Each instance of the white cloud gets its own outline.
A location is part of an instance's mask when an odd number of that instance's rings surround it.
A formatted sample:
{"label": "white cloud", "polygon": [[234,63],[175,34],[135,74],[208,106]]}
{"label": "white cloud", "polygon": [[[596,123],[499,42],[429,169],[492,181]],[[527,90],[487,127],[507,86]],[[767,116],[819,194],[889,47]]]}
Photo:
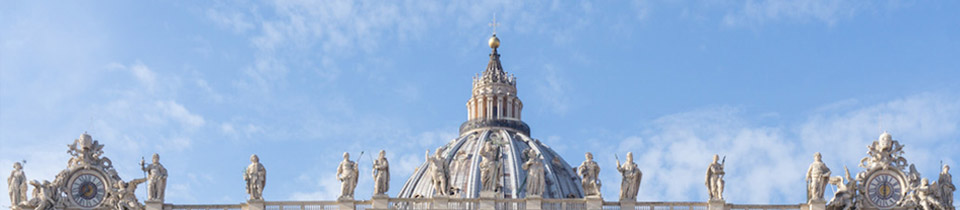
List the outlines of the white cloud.
{"label": "white cloud", "polygon": [[195,128],[203,126],[206,123],[203,117],[192,113],[180,104],[171,100],[166,101],[160,101],[156,102],[156,106],[161,109],[165,115],[179,122],[185,126],[191,128]]}
{"label": "white cloud", "polygon": [[723,24],[730,26],[744,26],[761,25],[769,22],[784,21],[816,21],[825,23],[828,25],[834,25],[839,21],[852,16],[869,6],[868,4],[851,1],[829,0],[808,0],[786,1],[764,0],[751,0],[745,2],[740,9],[725,15],[723,19]]}
{"label": "white cloud", "polygon": [[256,26],[249,20],[245,13],[238,12],[234,11],[230,11],[213,9],[208,9],[206,12],[208,18],[216,23],[220,25],[225,26],[231,29],[237,33],[243,33],[252,29]]}
{"label": "white cloud", "polygon": [[133,65],[130,68],[131,71],[138,80],[145,86],[152,90],[156,84],[156,73],[150,70],[147,66],[142,63],[138,61]]}
{"label": "white cloud", "polygon": [[558,73],[559,70],[551,65],[544,65],[544,79],[536,86],[537,95],[541,96],[550,108],[551,111],[557,114],[565,114],[569,109],[569,96],[567,96],[568,86],[569,85]]}
{"label": "white cloud", "polygon": [[[738,108],[724,107],[698,110],[665,116],[656,120],[638,135],[625,138],[614,150],[621,154],[633,150],[644,175],[639,198],[643,200],[706,200],[707,196],[703,182],[705,169],[713,154],[717,153],[727,157],[727,185],[725,196],[728,202],[739,203],[799,203],[803,201],[805,192],[803,174],[815,151],[823,153],[824,160],[835,174],[842,172],[843,165],[848,166],[853,174],[859,171],[858,162],[865,152],[865,146],[878,137],[877,114],[883,113],[885,127],[908,148],[906,156],[911,163],[915,163],[925,177],[936,177],[940,159],[949,164],[956,164],[955,148],[960,148],[960,143],[952,139],[957,137],[960,118],[960,100],[956,97],[939,94],[919,94],[913,96],[845,111],[830,111],[813,114],[801,123],[772,126],[753,125],[749,122],[747,114]],[[614,170],[603,174],[605,183],[619,183],[618,176]],[[608,185],[605,189],[606,194],[616,193],[617,186]],[[598,160],[605,161],[612,162],[612,157]],[[850,103],[845,100],[837,103],[844,104]],[[836,104],[825,105],[830,108]]]}

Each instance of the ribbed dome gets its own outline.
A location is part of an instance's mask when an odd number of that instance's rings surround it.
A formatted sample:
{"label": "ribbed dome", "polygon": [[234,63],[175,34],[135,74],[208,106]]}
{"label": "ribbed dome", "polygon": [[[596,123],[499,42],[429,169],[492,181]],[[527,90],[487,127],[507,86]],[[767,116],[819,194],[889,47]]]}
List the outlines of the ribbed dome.
{"label": "ribbed dome", "polygon": [[[544,167],[544,189],[541,198],[583,198],[583,192],[580,179],[570,165],[552,150],[538,140],[530,138],[530,127],[520,119],[523,105],[517,94],[515,77],[506,73],[501,64],[499,55],[495,46],[486,68],[479,77],[474,78],[472,95],[466,104],[468,115],[467,121],[460,126],[460,136],[439,148],[439,158],[435,158],[437,153],[429,155],[431,161],[426,161],[417,168],[404,185],[397,198],[434,197],[435,191],[432,173],[428,172],[432,161],[437,171],[448,170],[447,184],[453,197],[470,198],[478,198],[482,187],[481,174],[482,151],[491,151],[486,154],[492,159],[497,159],[496,164],[484,161],[486,168],[498,168],[491,165],[500,165],[495,176],[484,176],[485,178],[498,177],[496,191],[505,198],[526,198],[525,181],[528,173],[520,167],[527,161],[524,151],[531,148]],[[489,141],[492,145],[483,150],[484,146]]]}
{"label": "ribbed dome", "polygon": [[[475,129],[466,133],[441,147],[441,153],[449,169],[449,183],[454,197],[471,198],[478,198],[481,186],[480,171],[480,152],[484,142],[490,141],[500,148],[500,156],[501,172],[499,190],[505,198],[525,198],[524,180],[528,174],[520,167],[526,160],[521,153],[526,149],[531,148],[542,156],[541,160],[545,168],[545,176],[546,184],[542,198],[582,198],[583,194],[579,178],[569,164],[554,151],[539,141],[510,128],[489,128],[485,129]],[[403,198],[426,197],[433,197],[434,189],[431,176],[427,174],[428,164],[424,163],[416,169],[400,191],[398,197]]]}

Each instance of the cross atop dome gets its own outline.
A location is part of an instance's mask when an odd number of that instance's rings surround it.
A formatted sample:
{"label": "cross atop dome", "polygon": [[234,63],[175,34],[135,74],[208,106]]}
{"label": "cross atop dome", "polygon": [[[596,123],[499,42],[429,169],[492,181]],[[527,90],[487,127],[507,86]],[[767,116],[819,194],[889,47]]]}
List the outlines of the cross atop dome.
{"label": "cross atop dome", "polygon": [[493,19],[491,23],[487,24],[492,27],[493,31],[493,34],[495,37],[496,33],[496,27],[497,27],[501,24],[497,22],[496,21],[496,14],[494,13]]}

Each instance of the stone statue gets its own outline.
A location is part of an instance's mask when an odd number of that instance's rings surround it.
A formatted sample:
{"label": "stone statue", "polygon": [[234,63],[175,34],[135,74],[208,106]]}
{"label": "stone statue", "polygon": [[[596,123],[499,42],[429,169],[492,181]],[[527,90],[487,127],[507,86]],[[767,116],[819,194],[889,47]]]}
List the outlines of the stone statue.
{"label": "stone statue", "polygon": [[343,160],[339,165],[337,169],[337,178],[341,183],[341,193],[338,199],[353,199],[354,191],[357,184],[358,175],[359,173],[358,169],[358,165],[353,161],[349,160],[349,153],[344,152],[343,155]]}
{"label": "stone statue", "polygon": [[919,204],[922,208],[924,210],[945,209],[941,202],[938,201],[935,196],[935,191],[934,187],[929,184],[929,180],[926,178],[921,179],[921,184],[916,190],[917,195],[919,198]]}
{"label": "stone statue", "polygon": [[[845,165],[844,167],[845,173],[845,177],[837,176],[830,179],[829,183],[837,186],[837,190],[834,195],[834,198],[831,199],[827,205],[828,209],[843,210],[849,210],[854,208],[854,197],[855,199],[857,181],[852,177],[849,171]],[[847,183],[844,183],[844,179],[846,179]]]}
{"label": "stone statue", "polygon": [[155,201],[163,201],[164,199],[166,180],[168,175],[166,170],[159,161],[159,155],[155,153],[152,157],[152,163],[147,166],[142,159],[140,164],[143,171],[148,173],[147,178],[149,182],[147,188],[148,200]]}
{"label": "stone statue", "polygon": [[117,201],[116,206],[116,210],[138,210],[143,209],[143,205],[139,203],[136,197],[135,193],[138,185],[147,181],[146,177],[132,180],[128,183],[121,180],[115,183],[115,187],[116,191],[114,192],[115,200]]}
{"label": "stone statue", "polygon": [[601,183],[598,177],[600,169],[598,164],[594,161],[592,153],[588,152],[585,155],[586,160],[577,168],[579,176],[581,176],[582,186],[586,196],[601,196],[600,189]]}
{"label": "stone statue", "polygon": [[955,185],[952,182],[952,176],[949,172],[949,165],[943,165],[937,184],[939,191],[940,191],[939,196],[941,198],[941,202],[944,206],[953,207],[953,193],[956,189]]}
{"label": "stone statue", "polygon": [[544,168],[543,162],[536,151],[528,148],[523,153],[526,154],[527,158],[526,162],[522,165],[522,170],[527,170],[526,185],[526,196],[542,196],[545,187]]}
{"label": "stone statue", "polygon": [[28,182],[24,172],[23,172],[21,163],[17,162],[13,166],[14,170],[10,173],[12,174],[8,177],[8,191],[11,203],[10,202],[11,206],[15,206],[27,200],[27,194]]}
{"label": "stone statue", "polygon": [[434,186],[435,194],[445,196],[450,195],[450,192],[448,183],[449,171],[447,167],[446,160],[442,157],[443,147],[436,149],[434,156],[430,156],[427,150],[427,162],[429,163],[428,170]]}
{"label": "stone statue", "polygon": [[633,152],[628,152],[626,156],[626,161],[622,165],[618,159],[617,162],[617,170],[621,173],[622,177],[620,192],[620,200],[625,200],[636,201],[637,196],[639,187],[642,177],[642,172],[638,168],[636,163],[634,163]]}
{"label": "stone statue", "polygon": [[44,210],[53,209],[57,206],[60,196],[60,194],[58,190],[58,186],[54,184],[49,181],[45,180],[41,183],[35,180],[29,184],[34,185],[35,190],[34,197],[30,202],[31,206],[36,206],[35,210]]}
{"label": "stone statue", "polygon": [[486,141],[480,153],[483,158],[480,163],[481,181],[482,186],[481,190],[484,191],[496,192],[498,184],[499,178],[499,174],[500,166],[498,157],[499,153],[499,147],[495,146],[491,141]]}
{"label": "stone statue", "polygon": [[263,190],[265,186],[266,175],[266,171],[264,166],[259,162],[258,156],[254,154],[250,158],[251,163],[246,169],[243,177],[246,183],[246,192],[250,195],[249,200],[263,200],[262,195]]}
{"label": "stone statue", "polygon": [[375,182],[374,189],[374,195],[385,195],[389,188],[390,175],[388,162],[385,156],[385,150],[380,150],[378,159],[374,160],[373,167],[373,177]]}
{"label": "stone statue", "polygon": [[810,165],[806,174],[807,188],[807,196],[808,202],[812,202],[817,201],[824,202],[824,194],[826,186],[829,181],[831,173],[830,169],[822,162],[822,158],[821,153],[817,152],[814,155],[814,162],[810,164]]}
{"label": "stone statue", "polygon": [[707,188],[710,200],[723,200],[724,181],[723,178],[725,174],[724,170],[725,160],[719,163],[719,155],[714,154],[713,161],[708,167],[706,173],[705,184]]}

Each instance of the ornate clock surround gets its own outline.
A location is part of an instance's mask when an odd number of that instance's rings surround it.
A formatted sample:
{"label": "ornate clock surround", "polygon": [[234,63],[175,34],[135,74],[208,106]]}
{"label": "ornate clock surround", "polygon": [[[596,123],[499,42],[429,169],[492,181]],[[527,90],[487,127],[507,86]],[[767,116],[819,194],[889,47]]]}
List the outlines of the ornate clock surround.
{"label": "ornate clock surround", "polygon": [[865,201],[862,203],[868,206],[879,209],[892,208],[896,207],[903,202],[907,195],[909,189],[907,177],[905,173],[899,170],[893,169],[886,169],[876,168],[865,173],[864,180],[860,182],[859,188],[862,193],[862,197]]}
{"label": "ornate clock surround", "polygon": [[69,203],[80,208],[95,208],[101,205],[108,197],[108,191],[114,183],[109,177],[108,179],[104,172],[91,167],[90,169],[79,169],[72,172],[64,187],[66,191]]}

